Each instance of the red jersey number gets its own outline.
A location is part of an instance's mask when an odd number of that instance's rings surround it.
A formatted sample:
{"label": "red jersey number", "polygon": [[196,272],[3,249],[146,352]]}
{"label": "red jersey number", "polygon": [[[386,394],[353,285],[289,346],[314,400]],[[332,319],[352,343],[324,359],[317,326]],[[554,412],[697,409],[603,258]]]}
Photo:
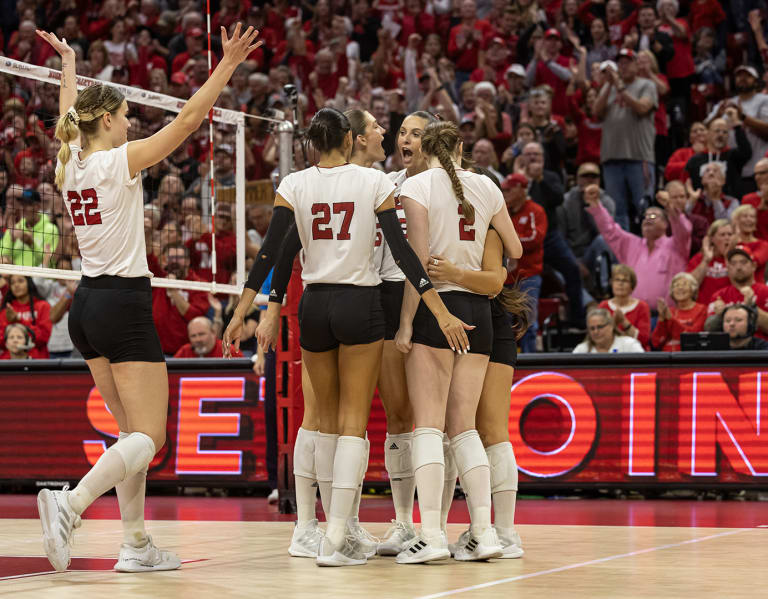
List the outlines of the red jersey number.
{"label": "red jersey number", "polygon": [[317,203],[312,205],[311,212],[315,217],[312,222],[312,240],[328,239],[329,240],[334,238],[334,234],[330,223],[332,214],[343,214],[342,224],[340,229],[336,236],[336,240],[350,240],[351,237],[349,232],[354,211],[355,206],[353,202],[338,202],[331,205],[324,203]]}
{"label": "red jersey number", "polygon": [[79,195],[76,191],[68,191],[68,198],[70,202],[70,212],[74,226],[98,225],[102,223],[100,211],[98,209],[98,197],[94,188],[90,188],[81,191]]}
{"label": "red jersey number", "polygon": [[458,213],[460,217],[459,222],[459,239],[465,241],[475,241],[475,231],[473,227],[467,221],[463,214],[462,208],[460,205],[458,208]]}

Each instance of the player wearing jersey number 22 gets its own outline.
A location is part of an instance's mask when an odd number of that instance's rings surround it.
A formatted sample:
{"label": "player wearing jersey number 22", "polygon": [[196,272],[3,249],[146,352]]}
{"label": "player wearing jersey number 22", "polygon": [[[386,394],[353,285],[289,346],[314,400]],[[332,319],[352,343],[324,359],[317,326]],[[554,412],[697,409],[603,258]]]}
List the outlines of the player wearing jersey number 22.
{"label": "player wearing jersey number 22", "polygon": [[80,515],[96,498],[115,486],[124,530],[124,540],[115,569],[130,572],[176,569],[181,561],[171,552],[158,550],[145,530],[143,514],[146,476],[149,463],[165,442],[168,395],[167,371],[152,317],[151,294],[143,229],[142,189],[140,171],[162,161],[198,128],[237,67],[261,42],[256,42],[257,31],[249,27],[242,36],[239,23],[230,38],[223,27],[221,33],[224,57],[208,80],[187,103],[175,119],[151,137],[127,143],[128,105],[121,93],[114,87],[98,84],[77,92],[74,50],[53,34],[39,31],[38,35],[52,45],[62,58],[62,72],[56,137],[61,141],[55,180],[63,195],[74,226],[82,258],[82,279],[73,299],[69,321],[71,339],[86,360],[97,387],[120,428],[119,439],[103,455],[73,490],[39,492],[38,503],[46,553],[55,570],[65,570],[69,565],[72,533],[80,524]]}

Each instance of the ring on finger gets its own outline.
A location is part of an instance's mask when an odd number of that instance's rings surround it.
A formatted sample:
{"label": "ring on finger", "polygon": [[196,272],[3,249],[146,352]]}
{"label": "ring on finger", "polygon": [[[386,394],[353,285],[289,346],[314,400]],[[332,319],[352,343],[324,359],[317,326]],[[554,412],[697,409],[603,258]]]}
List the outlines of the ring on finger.
{"label": "ring on finger", "polygon": [[439,261],[438,260],[437,258],[433,258],[433,265],[437,266]]}

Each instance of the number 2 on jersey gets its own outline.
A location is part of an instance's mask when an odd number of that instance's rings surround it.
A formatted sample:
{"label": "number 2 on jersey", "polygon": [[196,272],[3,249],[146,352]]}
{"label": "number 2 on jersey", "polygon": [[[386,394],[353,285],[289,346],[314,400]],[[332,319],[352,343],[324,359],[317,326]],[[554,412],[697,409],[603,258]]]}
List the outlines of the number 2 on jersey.
{"label": "number 2 on jersey", "polygon": [[461,218],[459,220],[459,240],[474,241],[475,239],[475,231],[473,227],[467,221],[463,214],[462,206],[458,206],[458,213]]}
{"label": "number 2 on jersey", "polygon": [[312,222],[312,240],[327,239],[329,240],[334,238],[333,230],[330,224],[332,214],[344,214],[340,230],[336,235],[336,240],[351,240],[349,231],[355,206],[353,202],[338,202],[331,205],[327,203],[316,203],[311,206],[311,214],[315,217]]}
{"label": "number 2 on jersey", "polygon": [[97,225],[102,223],[100,211],[98,209],[98,197],[94,188],[90,188],[81,191],[79,195],[76,191],[68,191],[68,198],[70,202],[70,210],[73,223],[74,226]]}

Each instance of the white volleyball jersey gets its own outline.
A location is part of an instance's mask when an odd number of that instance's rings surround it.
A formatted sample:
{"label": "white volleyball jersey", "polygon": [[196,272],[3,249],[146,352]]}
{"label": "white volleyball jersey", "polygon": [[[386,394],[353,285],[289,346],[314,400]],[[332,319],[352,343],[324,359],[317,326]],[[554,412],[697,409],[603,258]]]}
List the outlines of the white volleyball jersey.
{"label": "white volleyball jersey", "polygon": [[330,168],[311,167],[284,177],[277,191],[293,208],[298,232],[306,255],[302,275],[305,284],[320,283],[376,286],[381,280],[373,261],[377,218],[375,212],[395,189],[393,183],[380,171],[351,164]]}
{"label": "white volleyball jersey", "polygon": [[[475,220],[473,224],[468,224],[463,215],[461,206],[454,194],[448,174],[441,168],[432,168],[407,179],[400,190],[401,196],[410,198],[424,206],[428,210],[429,234],[429,250],[431,255],[441,255],[459,267],[478,271],[482,270],[482,261],[485,241],[491,218],[505,208],[503,195],[497,186],[485,176],[464,170],[458,170],[457,174],[462,184],[465,197],[475,208]],[[470,291],[453,283],[434,282],[435,289],[440,292],[453,290]]]}
{"label": "white volleyball jersey", "polygon": [[82,274],[89,277],[108,275],[131,278],[152,276],[147,264],[144,230],[143,193],[140,174],[131,178],[128,167],[126,144],[108,151],[97,151],[87,156],[84,160],[80,158],[81,147],[70,143],[72,155],[66,166],[62,194],[74,226],[82,260]]}
{"label": "white volleyball jersey", "polygon": [[[385,239],[379,223],[377,222],[375,249],[374,250],[374,262],[383,281],[404,281],[406,277],[397,265],[389,247]],[[404,209],[399,199],[400,189],[407,177],[406,170],[404,169],[400,171],[389,173],[388,176],[395,186],[395,204],[398,218],[404,234],[407,238],[407,229],[405,213]]]}

